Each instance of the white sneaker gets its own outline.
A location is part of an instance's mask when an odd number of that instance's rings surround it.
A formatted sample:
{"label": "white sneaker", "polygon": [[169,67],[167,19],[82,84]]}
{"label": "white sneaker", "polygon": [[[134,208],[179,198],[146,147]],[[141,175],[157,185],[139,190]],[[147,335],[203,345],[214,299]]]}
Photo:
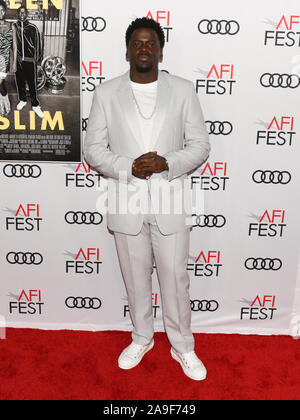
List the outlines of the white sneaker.
{"label": "white sneaker", "polygon": [[21,111],[25,106],[26,106],[27,102],[21,101],[17,104],[17,110]]}
{"label": "white sneaker", "polygon": [[207,370],[201,361],[197,356],[194,351],[186,353],[178,353],[175,349],[171,348],[171,354],[174,359],[179,362],[185,374],[190,378],[194,380],[200,381],[205,379],[207,374]]}
{"label": "white sneaker", "polygon": [[144,346],[142,345],[137,344],[133,342],[127,347],[123,350],[119,357],[118,362],[119,367],[122,369],[130,369],[138,365],[142,359],[145,354],[153,348],[154,344],[153,338],[149,344]]}
{"label": "white sneaker", "polygon": [[40,106],[36,106],[36,107],[33,106],[32,108],[35,113],[42,119],[44,118],[44,114]]}

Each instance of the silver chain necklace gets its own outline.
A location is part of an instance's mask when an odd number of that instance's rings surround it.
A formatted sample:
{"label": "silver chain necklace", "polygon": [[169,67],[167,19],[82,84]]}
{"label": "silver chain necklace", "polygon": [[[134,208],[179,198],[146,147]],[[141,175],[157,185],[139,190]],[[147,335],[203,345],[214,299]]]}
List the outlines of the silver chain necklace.
{"label": "silver chain necklace", "polygon": [[135,103],[137,108],[140,115],[143,119],[148,120],[152,119],[153,115],[154,116],[157,106],[157,95],[156,97],[156,101],[153,111],[149,117],[145,117],[142,112],[138,103],[134,94],[134,92],[132,88],[131,89],[133,97]]}

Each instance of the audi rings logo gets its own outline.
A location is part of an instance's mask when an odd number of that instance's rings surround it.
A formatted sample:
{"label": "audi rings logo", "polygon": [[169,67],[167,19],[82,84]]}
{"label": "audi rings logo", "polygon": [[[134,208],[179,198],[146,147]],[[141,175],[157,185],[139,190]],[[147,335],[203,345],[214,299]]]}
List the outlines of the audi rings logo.
{"label": "audi rings logo", "polygon": [[104,31],[106,27],[106,22],[104,18],[100,17],[94,17],[88,16],[90,17],[82,17],[82,31],[93,32],[93,31],[100,32]]}
{"label": "audi rings logo", "polygon": [[275,271],[279,270],[282,266],[282,262],[280,259],[276,258],[272,259],[273,258],[253,258],[251,257],[246,260],[244,264],[247,270],[267,270],[267,271],[271,270]]}
{"label": "audi rings logo", "polygon": [[23,165],[15,164],[17,165],[8,164],[3,167],[3,172],[5,176],[10,178],[14,177],[19,178],[39,178],[42,172],[41,169],[38,165]]}
{"label": "audi rings logo", "polygon": [[103,222],[103,217],[100,213],[96,212],[80,212],[69,211],[69,212],[65,214],[65,221],[69,224],[73,224],[84,225],[82,224],[89,225],[99,225]]}
{"label": "audi rings logo", "polygon": [[87,129],[88,122],[88,118],[82,118],[82,130],[84,133]]}
{"label": "audi rings logo", "polygon": [[196,226],[203,227],[208,227],[213,228],[211,227],[221,228],[225,225],[226,221],[225,217],[222,215],[199,215],[193,214],[192,217],[194,217],[193,227],[198,227]]}
{"label": "audi rings logo", "polygon": [[234,20],[226,21],[228,20],[210,20],[204,19],[199,22],[198,27],[199,32],[203,34],[211,34],[216,35],[214,34],[227,35],[225,34],[231,35],[235,35],[239,32],[240,28],[240,26],[238,22]]}
{"label": "audi rings logo", "polygon": [[287,171],[272,171],[268,170],[264,171],[260,170],[258,170],[253,173],[252,178],[255,183],[276,184],[288,184],[291,180],[291,174]]}
{"label": "audi rings logo", "polygon": [[207,300],[201,300],[203,301],[197,300],[190,300],[191,306],[191,310],[194,312],[199,312],[197,311],[206,312],[214,312],[218,310],[219,306],[218,302],[214,300],[209,301]]}
{"label": "audi rings logo", "polygon": [[231,123],[227,121],[219,122],[221,121],[209,121],[210,120],[206,121],[206,123],[208,126],[209,135],[213,134],[216,135],[228,135],[232,133],[233,129],[233,127]]}
{"label": "audi rings logo", "polygon": [[11,252],[6,255],[6,259],[9,264],[28,265],[39,265],[43,262],[43,258],[41,254],[40,253],[20,252]]}
{"label": "audi rings logo", "polygon": [[271,87],[276,88],[280,87],[285,88],[293,88],[291,89],[297,88],[300,84],[300,78],[298,75],[294,74],[283,74],[275,73],[273,74],[269,73],[265,73],[260,77],[260,82],[263,87]]}
{"label": "audi rings logo", "polygon": [[80,309],[92,309],[96,310],[100,308],[102,305],[102,303],[100,299],[95,297],[91,298],[92,297],[68,297],[65,301],[66,306],[71,309],[75,308]]}

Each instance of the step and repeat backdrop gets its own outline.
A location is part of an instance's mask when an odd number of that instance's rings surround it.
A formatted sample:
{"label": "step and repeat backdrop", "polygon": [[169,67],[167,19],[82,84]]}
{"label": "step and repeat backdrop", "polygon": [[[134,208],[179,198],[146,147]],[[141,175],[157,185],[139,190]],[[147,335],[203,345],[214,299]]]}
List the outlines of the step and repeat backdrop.
{"label": "step and repeat backdrop", "polygon": [[[163,0],[121,2],[117,1],[84,0],[81,4],[80,26],[81,36],[81,99],[82,137],[84,141],[95,86],[127,71],[125,33],[130,22],[137,17],[147,16],[158,21],[165,30],[166,42],[161,70],[186,78],[193,82],[203,110],[212,148],[208,161],[190,176],[191,188],[203,191],[204,206],[199,215],[195,213],[187,268],[191,283],[190,287],[193,331],[209,333],[272,334],[299,335],[300,312],[299,249],[299,216],[300,48],[300,9],[298,0],[251,1],[217,0],[211,2]],[[98,212],[96,204],[101,190],[105,189],[105,179],[83,162],[71,163],[5,162],[0,163],[1,195],[0,219],[1,253],[0,313],[7,326],[45,329],[132,330],[127,299],[118,262],[113,235],[107,229],[105,215]],[[161,303],[159,284],[154,269],[153,280],[153,313],[156,331],[163,331]]]}

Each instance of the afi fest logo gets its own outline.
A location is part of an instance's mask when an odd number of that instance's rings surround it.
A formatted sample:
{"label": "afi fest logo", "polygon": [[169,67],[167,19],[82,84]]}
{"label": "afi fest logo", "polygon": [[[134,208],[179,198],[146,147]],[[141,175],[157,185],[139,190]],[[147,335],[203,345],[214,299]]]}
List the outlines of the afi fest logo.
{"label": "afi fest logo", "polygon": [[261,296],[257,295],[251,304],[247,307],[242,307],[241,310],[240,319],[242,320],[246,319],[251,320],[271,320],[274,318],[274,314],[277,309],[275,306],[276,302],[276,297],[272,295],[267,295]]}
{"label": "afi fest logo", "polygon": [[42,308],[44,304],[42,297],[41,290],[30,290],[28,291],[22,290],[21,294],[18,297],[16,301],[9,301],[9,314],[16,313],[22,315],[42,315]]}
{"label": "afi fest logo", "polygon": [[105,79],[103,75],[103,62],[98,60],[94,60],[86,61],[83,60],[81,64],[82,64],[82,74],[84,74],[81,79],[82,83],[82,92],[94,92],[97,85],[101,84]]}
{"label": "afi fest logo", "polygon": [[256,137],[256,145],[277,146],[292,146],[293,141],[297,131],[294,130],[295,122],[295,117],[291,115],[292,116],[273,116],[272,120],[268,123],[260,122],[258,123],[265,126],[265,130],[258,130]]}
{"label": "afi fest logo", "polygon": [[[74,187],[77,188],[94,188],[92,187],[100,188],[101,174],[97,172],[91,170],[90,166],[84,162],[77,165],[75,171],[66,173],[65,184],[66,188]],[[72,167],[70,164],[68,167]]]}
{"label": "afi fest logo", "polygon": [[284,230],[287,225],[285,222],[286,213],[285,210],[278,209],[274,210],[265,210],[262,216],[259,218],[258,223],[249,223],[248,236],[271,237],[282,237]]}
{"label": "afi fest logo", "polygon": [[[233,87],[236,82],[234,79],[235,72],[235,68],[233,64],[221,64],[219,65],[213,64],[208,73],[205,79],[196,79],[196,91],[198,94],[200,90],[209,95],[222,95],[226,94],[231,96],[233,92]],[[199,70],[200,73],[206,73],[204,72]]]}
{"label": "afi fest logo", "polygon": [[295,15],[287,16],[283,15],[277,23],[269,20],[264,21],[275,27],[275,30],[269,30],[265,31],[264,44],[265,46],[270,45],[278,47],[294,47],[292,46],[300,47],[300,15]]}
{"label": "afi fest logo", "polygon": [[174,28],[170,26],[171,18],[171,13],[170,11],[162,10],[158,10],[160,11],[153,12],[149,11],[146,15],[146,18],[154,20],[161,25],[164,31],[165,35],[165,41],[169,43],[170,37],[170,33],[173,29]]}
{"label": "afi fest logo", "polygon": [[69,274],[100,274],[100,267],[102,263],[100,260],[100,248],[88,248],[86,249],[80,248],[78,252],[75,254],[68,252],[66,253],[73,258],[66,261],[66,273]]}
{"label": "afi fest logo", "polygon": [[43,220],[40,216],[40,204],[20,204],[18,208],[13,217],[6,217],[6,230],[14,229],[17,231],[39,231],[41,222]]}
{"label": "afi fest logo", "polygon": [[213,276],[218,277],[220,272],[220,267],[222,267],[221,260],[221,252],[214,250],[210,250],[206,252],[202,251],[200,252],[197,258],[191,258],[195,261],[192,263],[187,263],[187,271],[193,271],[194,276],[197,277],[201,276],[202,277],[209,277]]}
{"label": "afi fest logo", "polygon": [[191,187],[193,188],[194,186],[198,187],[199,185],[201,190],[205,190],[216,191],[218,190],[225,191],[229,178],[227,175],[228,170],[228,166],[227,162],[217,162],[211,163],[207,162],[203,168],[198,169],[195,173],[200,173],[200,175],[193,175],[190,177],[191,181]]}

